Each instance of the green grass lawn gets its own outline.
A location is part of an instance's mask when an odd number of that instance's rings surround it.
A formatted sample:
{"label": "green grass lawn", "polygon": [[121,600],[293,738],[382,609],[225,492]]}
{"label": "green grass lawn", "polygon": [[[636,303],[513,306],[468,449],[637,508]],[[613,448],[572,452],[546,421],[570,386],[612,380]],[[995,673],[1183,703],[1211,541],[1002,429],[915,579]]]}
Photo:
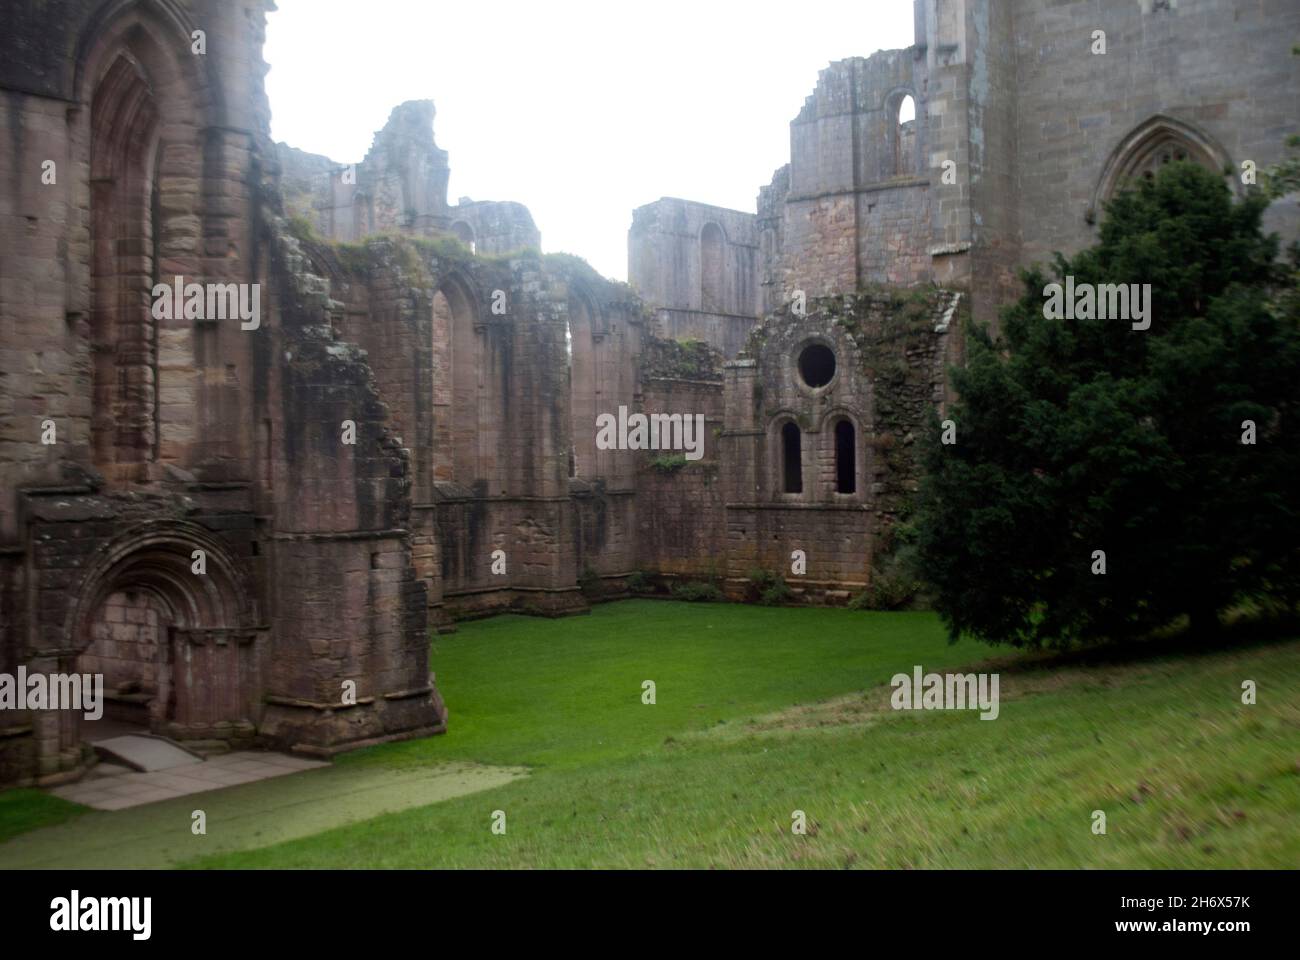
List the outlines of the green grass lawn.
{"label": "green grass lawn", "polygon": [[[1099,657],[1050,663],[1043,656],[1003,658],[1000,719],[982,722],[974,712],[896,712],[888,709],[888,678],[915,665],[942,670],[982,660],[990,651],[974,644],[948,645],[933,615],[632,601],[596,607],[591,616],[552,621],[507,616],[469,624],[434,643],[432,662],[452,714],[447,736],[379,747],[340,758],[339,765],[422,766],[452,759],[529,767],[531,776],[490,790],[374,818],[287,842],[188,861],[204,867],[1080,867],[1294,867],[1300,852],[1300,642],[1273,643],[1195,655],[1109,661]],[[1240,703],[1241,681],[1258,682],[1258,705]],[[794,810],[807,813],[808,835],[791,835]],[[1091,832],[1095,809],[1107,814],[1107,835]],[[657,684],[655,705],[640,701],[644,679]],[[506,812],[506,835],[490,832],[495,810]]]}
{"label": "green grass lawn", "polygon": [[54,796],[37,789],[20,788],[0,791],[0,845],[12,838],[38,828],[55,825],[74,818],[85,812],[86,808],[78,804]]}

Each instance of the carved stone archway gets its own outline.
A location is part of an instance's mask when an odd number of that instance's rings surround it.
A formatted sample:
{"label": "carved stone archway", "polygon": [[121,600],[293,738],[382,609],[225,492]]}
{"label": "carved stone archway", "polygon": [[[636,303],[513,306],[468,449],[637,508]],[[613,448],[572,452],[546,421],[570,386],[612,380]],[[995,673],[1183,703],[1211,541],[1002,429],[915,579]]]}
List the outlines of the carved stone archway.
{"label": "carved stone archway", "polygon": [[[114,541],[92,561],[67,627],[73,654],[63,666],[69,671],[104,674],[106,716],[137,721],[152,731],[181,739],[251,737],[256,727],[261,691],[259,631],[232,558],[222,543],[201,527],[181,521],[143,524]],[[59,738],[63,751],[75,746],[82,738],[81,715],[73,713],[63,722]]]}

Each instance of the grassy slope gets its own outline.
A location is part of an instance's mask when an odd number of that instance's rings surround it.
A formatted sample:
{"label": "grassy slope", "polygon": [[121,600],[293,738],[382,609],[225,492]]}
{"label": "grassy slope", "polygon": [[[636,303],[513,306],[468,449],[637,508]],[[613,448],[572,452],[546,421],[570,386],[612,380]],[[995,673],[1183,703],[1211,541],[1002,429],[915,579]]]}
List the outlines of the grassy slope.
{"label": "grassy slope", "polygon": [[89,808],[57,797],[40,790],[27,788],[0,790],[0,844],[11,838],[41,827],[57,825],[87,812]]}
{"label": "grassy slope", "polygon": [[[979,653],[979,647],[950,647],[935,616],[925,613],[875,614],[832,609],[767,608],[738,605],[637,600],[597,606],[590,615],[556,620],[506,616],[461,625],[460,632],[436,639],[431,660],[450,713],[450,732],[444,737],[385,746],[344,756],[340,763],[425,764],[431,759],[462,759],[491,764],[526,764],[538,767],[573,767],[630,754],[662,743],[667,736],[884,683],[900,664],[957,665]],[[657,704],[640,703],[645,679],[657,684]]]}
{"label": "grassy slope", "polygon": [[[340,761],[402,766],[452,758],[533,765],[531,778],[475,795],[385,816],[280,845],[196,861],[201,866],[580,867],[584,866],[1169,867],[1291,866],[1300,861],[1300,706],[1300,644],[1288,643],[1192,657],[1038,670],[1024,660],[1003,663],[1001,718],[988,723],[972,713],[894,713],[880,684],[915,663],[941,669],[979,658],[985,648],[946,645],[932,616],[639,602],[601,606],[589,618],[549,621],[502,618],[464,626],[460,634],[437,641],[433,661],[453,713],[448,737],[375,748]],[[1240,682],[1259,682],[1259,705],[1240,704]],[[507,811],[508,833],[495,837],[488,826],[494,809]],[[791,836],[791,812],[807,811],[809,836]],[[1108,835],[1093,836],[1091,813],[1099,808],[1108,814]],[[643,679],[658,683],[656,706],[640,704]]]}

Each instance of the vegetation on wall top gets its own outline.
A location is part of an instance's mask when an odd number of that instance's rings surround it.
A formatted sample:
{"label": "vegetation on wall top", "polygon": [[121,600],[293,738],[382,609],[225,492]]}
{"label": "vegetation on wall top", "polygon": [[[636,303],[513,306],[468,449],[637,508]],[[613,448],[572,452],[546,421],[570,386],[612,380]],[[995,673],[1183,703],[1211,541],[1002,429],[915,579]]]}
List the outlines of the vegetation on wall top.
{"label": "vegetation on wall top", "polygon": [[673,340],[647,337],[643,342],[639,360],[642,377],[650,380],[655,378],[721,382],[723,358],[722,354],[705,341],[696,339]]}

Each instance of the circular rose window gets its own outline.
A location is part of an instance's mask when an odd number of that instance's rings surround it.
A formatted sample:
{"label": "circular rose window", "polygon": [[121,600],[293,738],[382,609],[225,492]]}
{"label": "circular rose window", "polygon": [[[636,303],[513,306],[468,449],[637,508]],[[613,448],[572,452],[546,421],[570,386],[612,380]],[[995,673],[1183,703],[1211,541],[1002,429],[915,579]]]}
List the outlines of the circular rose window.
{"label": "circular rose window", "polygon": [[814,343],[804,348],[798,358],[798,368],[800,376],[807,386],[814,389],[826,386],[833,379],[836,369],[836,359],[833,351],[824,344]]}

